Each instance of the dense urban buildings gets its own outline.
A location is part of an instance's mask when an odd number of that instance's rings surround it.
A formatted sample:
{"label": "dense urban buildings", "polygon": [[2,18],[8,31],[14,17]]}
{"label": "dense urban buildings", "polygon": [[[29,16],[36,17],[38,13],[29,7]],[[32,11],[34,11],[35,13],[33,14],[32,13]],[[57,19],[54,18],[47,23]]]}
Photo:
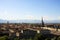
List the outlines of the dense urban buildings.
{"label": "dense urban buildings", "polygon": [[45,24],[42,17],[41,23],[8,23],[10,22],[4,23],[0,23],[0,36],[5,35],[9,36],[9,39],[12,40],[13,40],[13,38],[17,37],[21,39],[25,38],[26,39],[30,38],[34,38],[36,34],[41,34],[46,35],[51,34],[55,35],[60,36],[60,27],[59,29],[60,25],[60,24],[50,23],[46,24],[46,22]]}

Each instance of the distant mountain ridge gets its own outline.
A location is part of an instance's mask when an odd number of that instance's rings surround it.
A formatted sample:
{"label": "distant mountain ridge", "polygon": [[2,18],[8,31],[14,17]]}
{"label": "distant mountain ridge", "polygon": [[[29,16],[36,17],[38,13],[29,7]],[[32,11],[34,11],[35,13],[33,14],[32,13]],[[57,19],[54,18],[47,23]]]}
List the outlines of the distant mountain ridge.
{"label": "distant mountain ridge", "polygon": [[42,21],[38,20],[1,20],[0,18],[0,23],[7,23],[7,21],[10,23],[40,23]]}
{"label": "distant mountain ridge", "polygon": [[[0,23],[7,23],[7,21],[9,21],[9,23],[41,23],[41,20],[5,20],[0,19]],[[46,23],[60,23],[60,20],[43,20],[45,24]]]}
{"label": "distant mountain ridge", "polygon": [[4,20],[0,19],[0,23],[6,23],[7,21],[8,20]]}

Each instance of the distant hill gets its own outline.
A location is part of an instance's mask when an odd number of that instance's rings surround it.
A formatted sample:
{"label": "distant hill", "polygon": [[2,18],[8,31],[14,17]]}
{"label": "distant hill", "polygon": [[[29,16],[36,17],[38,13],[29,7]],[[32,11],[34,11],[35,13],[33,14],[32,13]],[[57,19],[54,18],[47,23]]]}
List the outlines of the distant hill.
{"label": "distant hill", "polygon": [[9,21],[9,23],[40,23],[42,21],[39,20],[0,20],[0,23],[7,23],[7,21]]}
{"label": "distant hill", "polygon": [[0,19],[0,23],[7,23],[7,20],[4,20]]}
{"label": "distant hill", "polygon": [[[5,20],[0,19],[0,23],[7,23],[7,21],[9,21],[9,23],[41,23],[41,20]],[[60,20],[44,20],[44,23],[60,23]]]}
{"label": "distant hill", "polygon": [[41,21],[39,20],[9,20],[10,23],[41,23]]}
{"label": "distant hill", "polygon": [[45,23],[60,23],[60,20],[44,20]]}

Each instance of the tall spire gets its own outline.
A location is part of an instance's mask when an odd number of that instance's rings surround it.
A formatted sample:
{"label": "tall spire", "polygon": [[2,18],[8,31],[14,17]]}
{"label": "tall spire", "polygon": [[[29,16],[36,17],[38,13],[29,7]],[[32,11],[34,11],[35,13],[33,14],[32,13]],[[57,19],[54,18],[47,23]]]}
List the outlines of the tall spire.
{"label": "tall spire", "polygon": [[42,20],[42,27],[44,27],[44,25],[43,16],[41,22]]}

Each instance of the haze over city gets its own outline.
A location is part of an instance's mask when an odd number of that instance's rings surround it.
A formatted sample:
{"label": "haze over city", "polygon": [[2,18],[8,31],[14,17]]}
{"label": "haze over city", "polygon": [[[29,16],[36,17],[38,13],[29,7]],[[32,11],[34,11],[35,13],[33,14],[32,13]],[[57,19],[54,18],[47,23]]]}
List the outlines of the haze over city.
{"label": "haze over city", "polygon": [[44,20],[60,20],[60,0],[0,0],[0,19],[9,20],[22,20],[26,19],[31,20],[41,20],[41,16],[42,18],[43,16]]}

